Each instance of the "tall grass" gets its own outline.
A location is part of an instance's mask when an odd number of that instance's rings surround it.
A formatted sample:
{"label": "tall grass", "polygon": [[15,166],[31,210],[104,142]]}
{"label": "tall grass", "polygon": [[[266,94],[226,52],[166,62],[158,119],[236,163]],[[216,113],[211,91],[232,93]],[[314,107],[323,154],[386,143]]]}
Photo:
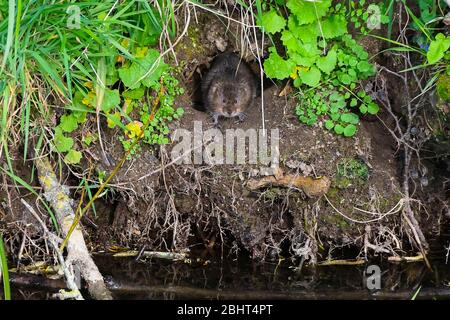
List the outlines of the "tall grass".
{"label": "tall grass", "polygon": [[6,300],[10,300],[11,298],[10,289],[9,278],[9,274],[6,255],[6,252],[3,241],[3,236],[1,233],[0,235],[0,275],[3,281],[3,287],[4,299]]}
{"label": "tall grass", "polygon": [[[76,91],[87,92],[86,82],[92,82],[99,90],[104,90],[104,84],[101,79],[117,62],[118,55],[133,61],[132,49],[137,46],[158,45],[160,34],[165,30],[170,36],[176,34],[176,25],[173,0],[132,0],[128,1],[106,0],[101,2],[83,1],[35,0],[10,0],[7,7],[0,5],[0,158],[4,158],[8,166],[7,174],[13,182],[32,189],[31,182],[24,181],[14,171],[14,162],[11,152],[12,146],[23,145],[23,161],[35,156],[30,147],[43,147],[48,151],[49,147],[35,142],[50,141],[51,136],[46,139],[41,139],[53,131],[55,113],[65,109],[76,110],[72,103]],[[79,11],[79,28],[72,23],[77,20]],[[130,44],[126,47],[124,41]]]}

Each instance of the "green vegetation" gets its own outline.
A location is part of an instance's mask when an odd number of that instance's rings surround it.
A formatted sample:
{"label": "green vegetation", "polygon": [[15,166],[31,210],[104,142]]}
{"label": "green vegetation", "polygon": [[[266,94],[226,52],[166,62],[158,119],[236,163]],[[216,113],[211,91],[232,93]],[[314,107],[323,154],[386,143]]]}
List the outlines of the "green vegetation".
{"label": "green vegetation", "polygon": [[4,235],[0,234],[0,274],[3,281],[3,291],[4,299],[6,300],[10,300],[11,298],[9,279],[9,274],[7,262],[6,252],[3,241],[3,236]]}
{"label": "green vegetation", "polygon": [[[1,3],[0,10],[1,67],[0,72],[0,103],[2,107],[1,142],[12,171],[8,147],[12,142],[13,136],[9,134],[9,127],[16,126],[24,142],[24,158],[27,158],[30,137],[40,136],[39,142],[52,131],[52,150],[61,154],[67,165],[79,163],[83,157],[84,149],[99,141],[97,122],[107,120],[109,127],[119,126],[127,137],[129,131],[128,126],[138,120],[131,112],[135,105],[143,112],[142,104],[156,95],[162,82],[169,96],[154,108],[153,116],[159,123],[159,128],[167,134],[164,124],[183,113],[179,111],[171,111],[174,95],[181,93],[168,65],[164,63],[159,51],[153,48],[158,44],[163,29],[172,37],[177,33],[172,2],[165,0],[159,0],[158,8],[143,0],[63,3],[47,0],[39,3],[33,1]],[[165,143],[164,136],[157,139],[146,139],[146,143]]]}
{"label": "green vegetation", "polygon": [[370,173],[369,168],[365,162],[359,159],[351,159],[345,158],[340,161],[337,166],[337,173],[334,179],[334,184],[337,188],[341,188],[341,189],[349,187],[351,185],[362,185],[368,180]]}
{"label": "green vegetation", "polygon": [[[269,49],[270,55],[264,64],[265,73],[271,78],[278,79],[292,78],[295,87],[299,90],[299,102],[296,110],[296,114],[301,122],[310,125],[315,124],[320,118],[325,120],[325,127],[339,134],[349,137],[355,135],[359,121],[359,114],[378,114],[379,106],[364,91],[359,85],[360,81],[366,79],[374,74],[374,67],[369,61],[369,54],[352,37],[349,33],[347,20],[349,20],[366,35],[368,31],[365,26],[371,18],[371,9],[364,7],[365,1],[349,1],[349,8],[340,2],[333,8],[331,0],[326,0],[319,2],[288,0],[286,4],[290,14],[286,20],[274,7],[264,13],[261,19],[261,24],[266,32],[270,34],[280,34],[282,43],[286,51],[286,59],[279,55],[275,45]],[[386,22],[387,16],[381,15],[379,23]]]}

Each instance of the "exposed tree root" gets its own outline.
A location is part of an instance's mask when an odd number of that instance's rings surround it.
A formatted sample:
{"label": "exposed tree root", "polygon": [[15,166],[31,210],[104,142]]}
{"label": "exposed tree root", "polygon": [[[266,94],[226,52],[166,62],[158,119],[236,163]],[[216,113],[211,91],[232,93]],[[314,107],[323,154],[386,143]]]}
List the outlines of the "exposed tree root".
{"label": "exposed tree root", "polygon": [[314,197],[321,196],[327,193],[330,187],[331,183],[330,179],[326,177],[323,177],[316,179],[309,177],[287,174],[286,176],[281,169],[277,169],[279,170],[275,176],[265,177],[261,179],[252,179],[247,182],[247,187],[252,190],[260,189],[271,185],[287,187],[292,187],[300,189],[304,191],[306,195],[310,197]]}

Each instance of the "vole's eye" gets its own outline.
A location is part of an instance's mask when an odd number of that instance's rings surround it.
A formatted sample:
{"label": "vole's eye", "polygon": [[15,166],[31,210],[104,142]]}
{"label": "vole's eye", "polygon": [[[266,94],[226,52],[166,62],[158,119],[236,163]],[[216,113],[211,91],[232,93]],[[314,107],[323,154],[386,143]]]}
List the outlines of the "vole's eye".
{"label": "vole's eye", "polygon": [[237,104],[237,100],[235,98],[234,103],[235,104]]}
{"label": "vole's eye", "polygon": [[226,102],[225,98],[221,101],[224,103]]}

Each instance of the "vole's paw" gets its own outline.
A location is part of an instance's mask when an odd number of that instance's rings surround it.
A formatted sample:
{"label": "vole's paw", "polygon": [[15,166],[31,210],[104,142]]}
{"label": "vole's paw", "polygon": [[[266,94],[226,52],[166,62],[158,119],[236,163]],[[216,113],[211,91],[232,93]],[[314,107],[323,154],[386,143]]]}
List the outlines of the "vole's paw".
{"label": "vole's paw", "polygon": [[240,123],[245,121],[247,119],[247,115],[245,113],[241,113],[237,115],[238,119],[236,122],[236,123]]}
{"label": "vole's paw", "polygon": [[222,127],[220,127],[218,119],[219,119],[219,114],[217,113],[213,113],[212,112],[211,117],[213,128],[217,128],[219,129]]}

